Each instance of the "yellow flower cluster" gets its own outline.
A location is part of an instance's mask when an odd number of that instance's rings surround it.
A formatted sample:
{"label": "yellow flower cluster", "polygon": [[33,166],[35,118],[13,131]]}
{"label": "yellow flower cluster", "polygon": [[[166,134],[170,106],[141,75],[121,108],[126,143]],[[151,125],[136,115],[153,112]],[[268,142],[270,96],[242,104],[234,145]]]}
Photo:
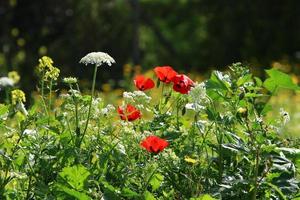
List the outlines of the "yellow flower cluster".
{"label": "yellow flower cluster", "polygon": [[12,104],[15,105],[20,102],[26,102],[26,99],[25,94],[22,90],[18,89],[16,89],[12,91],[11,94]]}
{"label": "yellow flower cluster", "polygon": [[53,61],[50,57],[44,56],[43,57],[39,59],[39,64],[37,68],[38,72],[41,74],[44,81],[55,80],[59,77],[60,70],[57,68],[53,66]]}
{"label": "yellow flower cluster", "polygon": [[188,156],[185,156],[184,160],[188,163],[195,164],[198,162],[197,160],[192,158]]}
{"label": "yellow flower cluster", "polygon": [[17,84],[20,80],[20,74],[19,76],[18,72],[14,71],[12,71],[8,73],[8,78],[9,78],[15,83],[13,84]]}

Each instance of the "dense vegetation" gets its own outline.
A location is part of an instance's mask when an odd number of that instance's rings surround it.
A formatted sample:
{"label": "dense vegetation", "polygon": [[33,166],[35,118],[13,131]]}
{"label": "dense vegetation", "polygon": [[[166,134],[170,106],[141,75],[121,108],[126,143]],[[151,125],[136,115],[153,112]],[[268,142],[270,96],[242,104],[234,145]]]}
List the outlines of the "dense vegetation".
{"label": "dense vegetation", "polygon": [[[239,1],[201,0],[166,0],[162,1],[138,0],[34,0],[27,1],[19,0],[1,0],[0,5],[0,75],[2,76],[9,71],[16,70],[22,75],[22,87],[27,93],[35,89],[36,84],[32,84],[37,79],[30,72],[34,70],[37,59],[44,55],[49,55],[58,62],[63,76],[70,74],[88,80],[93,73],[92,69],[83,70],[78,66],[75,58],[79,58],[87,52],[99,50],[108,52],[118,60],[116,69],[120,68],[125,64],[141,65],[144,70],[156,65],[167,65],[176,66],[177,70],[206,72],[210,68],[220,69],[234,62],[241,61],[247,62],[261,71],[269,67],[272,61],[284,59],[292,63],[299,63],[299,53],[300,17],[299,13],[300,1],[296,0],[276,1],[265,0]],[[98,77],[98,81],[107,81],[111,79],[115,86],[120,86],[119,81],[123,76],[117,69],[114,74],[104,70]],[[294,69],[299,75],[299,68],[295,67]]]}
{"label": "dense vegetation", "polygon": [[[116,62],[107,54],[99,52],[86,55],[80,62],[86,65],[83,70],[93,69],[92,88],[89,94],[83,94],[77,78],[71,77],[60,79],[60,70],[54,64],[51,58],[45,56],[40,58],[36,71],[39,77],[38,94],[33,105],[28,108],[24,106],[27,94],[16,87],[20,78],[15,71],[0,79],[3,104],[0,105],[0,199],[143,199],[147,200],[162,199],[188,199],[192,200],[227,199],[299,199],[299,171],[300,157],[299,144],[294,140],[287,140],[283,134],[284,126],[289,120],[289,114],[282,109],[277,114],[267,115],[272,109],[269,103],[270,97],[276,94],[279,89],[296,91],[300,89],[288,75],[275,69],[266,70],[267,79],[263,80],[251,74],[248,68],[240,63],[231,64],[227,72],[213,71],[209,79],[199,83],[184,74],[180,74],[171,66],[157,66],[152,70],[156,81],[151,76],[140,74],[130,81],[136,87],[135,91],[123,93],[123,100],[119,105],[114,102],[105,102],[95,90],[97,72],[103,71],[102,65],[112,65]],[[69,90],[64,92],[56,86],[62,80]]]}

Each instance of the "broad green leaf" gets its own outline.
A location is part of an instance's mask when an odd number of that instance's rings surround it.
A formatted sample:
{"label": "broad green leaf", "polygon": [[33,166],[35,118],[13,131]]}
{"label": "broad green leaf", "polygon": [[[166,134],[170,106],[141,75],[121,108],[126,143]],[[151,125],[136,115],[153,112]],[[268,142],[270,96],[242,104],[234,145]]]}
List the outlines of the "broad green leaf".
{"label": "broad green leaf", "polygon": [[8,111],[9,111],[8,106],[4,105],[5,104],[0,104],[0,119],[5,117],[7,115]]}
{"label": "broad green leaf", "polygon": [[251,74],[247,74],[247,75],[240,77],[237,82],[237,86],[240,86],[247,82],[251,80],[252,76]]}
{"label": "broad green leaf", "polygon": [[76,191],[77,190],[72,189],[60,184],[55,185],[57,186],[57,189],[65,193],[69,196],[71,196],[79,200],[91,200],[91,198],[84,193]]}
{"label": "broad green leaf", "polygon": [[195,198],[190,198],[190,200],[216,200],[216,199],[212,197],[208,194],[204,194],[203,196]]}
{"label": "broad green leaf", "polygon": [[85,187],[84,186],[85,181],[90,174],[90,173],[84,166],[80,165],[74,165],[76,166],[62,168],[64,169],[58,174],[71,186],[75,189],[80,190],[81,190]]}
{"label": "broad green leaf", "polygon": [[128,188],[123,188],[122,191],[122,196],[129,197],[130,198],[134,198],[139,196],[139,194],[135,192]]}
{"label": "broad green leaf", "polygon": [[289,75],[279,71],[280,70],[274,69],[269,69],[271,70],[266,70],[267,75],[268,73],[269,78],[264,81],[263,85],[268,91],[275,92],[277,88],[284,88],[294,90],[299,90],[300,88],[299,86],[294,83]]}
{"label": "broad green leaf", "polygon": [[22,163],[23,164],[25,157],[24,153],[22,151],[18,152],[18,153],[15,159],[14,160],[14,164],[15,164],[19,167],[21,167]]}
{"label": "broad green leaf", "polygon": [[156,199],[153,195],[153,194],[148,191],[147,190],[144,194],[144,199],[147,200],[156,200]]}
{"label": "broad green leaf", "polygon": [[263,84],[262,80],[260,78],[256,77],[254,77],[256,83],[258,87],[261,87]]}
{"label": "broad green leaf", "polygon": [[230,83],[228,83],[225,79],[223,74],[221,73],[223,72],[215,71],[211,74],[211,76],[207,83],[207,88],[210,89],[217,89],[226,91],[227,90],[230,88]]}
{"label": "broad green leaf", "polygon": [[110,192],[115,193],[118,191],[119,191],[119,189],[114,187],[114,186],[109,183],[106,181],[101,181],[105,188],[110,191]]}
{"label": "broad green leaf", "polygon": [[164,179],[163,175],[162,175],[158,173],[157,173],[153,175],[149,183],[152,187],[153,192],[154,191],[157,190],[160,186],[162,182]]}

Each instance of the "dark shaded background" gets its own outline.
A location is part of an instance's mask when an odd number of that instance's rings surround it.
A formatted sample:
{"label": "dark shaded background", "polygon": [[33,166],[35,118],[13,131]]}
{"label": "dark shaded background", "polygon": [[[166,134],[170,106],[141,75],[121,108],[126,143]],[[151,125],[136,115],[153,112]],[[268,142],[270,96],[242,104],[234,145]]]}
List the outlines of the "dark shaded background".
{"label": "dark shaded background", "polygon": [[239,61],[247,62],[258,68],[269,67],[271,62],[275,60],[285,59],[291,62],[299,62],[300,40],[300,0],[244,0],[240,1],[228,0],[98,0],[0,0],[0,75],[5,75],[7,71],[18,70],[22,76],[22,86],[27,92],[35,88],[35,82],[34,69],[38,62],[38,58],[45,54],[52,57],[56,64],[62,71],[62,76],[76,76],[82,79],[90,79],[92,69],[81,66],[78,62],[84,55],[92,51],[102,51],[107,52],[116,59],[117,63],[112,70],[103,70],[99,76],[99,81],[111,79],[116,81],[122,79],[122,66],[127,63],[140,64],[144,70],[154,66],[167,64],[185,71],[195,70],[203,73],[212,67],[217,68]]}

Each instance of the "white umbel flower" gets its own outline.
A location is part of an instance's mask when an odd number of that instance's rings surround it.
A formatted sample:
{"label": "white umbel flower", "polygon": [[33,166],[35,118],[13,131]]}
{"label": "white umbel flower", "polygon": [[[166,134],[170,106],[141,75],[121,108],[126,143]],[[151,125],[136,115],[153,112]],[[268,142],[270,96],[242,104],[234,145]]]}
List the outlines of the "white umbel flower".
{"label": "white umbel flower", "polygon": [[195,85],[188,94],[190,99],[190,103],[186,104],[186,109],[195,110],[193,111],[199,112],[205,109],[205,105],[208,103],[208,99],[206,95],[206,91],[205,84],[204,82],[200,83],[196,83]]}
{"label": "white umbel flower", "polygon": [[14,81],[11,79],[7,77],[1,77],[0,80],[0,88],[3,87],[3,88],[6,87],[11,86],[11,88],[14,84]]}
{"label": "white umbel flower", "polygon": [[106,53],[102,52],[91,52],[82,58],[79,63],[82,63],[86,65],[91,64],[95,64],[97,67],[105,63],[110,66],[114,63],[115,63],[115,61],[111,56]]}
{"label": "white umbel flower", "polygon": [[78,82],[77,78],[73,77],[65,77],[63,80],[64,83],[70,84],[74,84]]}

